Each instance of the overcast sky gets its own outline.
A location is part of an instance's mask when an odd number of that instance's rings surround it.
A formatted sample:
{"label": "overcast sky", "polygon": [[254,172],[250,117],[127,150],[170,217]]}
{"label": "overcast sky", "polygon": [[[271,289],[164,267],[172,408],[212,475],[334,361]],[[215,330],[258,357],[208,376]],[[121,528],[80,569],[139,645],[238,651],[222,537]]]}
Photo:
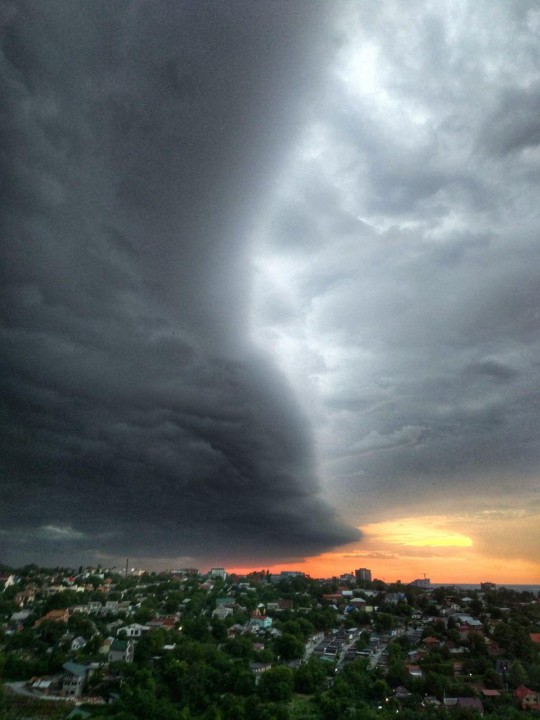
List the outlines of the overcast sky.
{"label": "overcast sky", "polygon": [[[444,517],[486,554],[539,562],[540,374],[540,8],[533,0],[401,2],[230,1],[7,0],[0,5],[1,255],[1,442],[0,561],[78,564],[129,558],[146,565],[271,564],[342,550],[354,565],[366,556],[371,529],[400,519]],[[499,543],[501,523],[509,523],[506,543]]]}

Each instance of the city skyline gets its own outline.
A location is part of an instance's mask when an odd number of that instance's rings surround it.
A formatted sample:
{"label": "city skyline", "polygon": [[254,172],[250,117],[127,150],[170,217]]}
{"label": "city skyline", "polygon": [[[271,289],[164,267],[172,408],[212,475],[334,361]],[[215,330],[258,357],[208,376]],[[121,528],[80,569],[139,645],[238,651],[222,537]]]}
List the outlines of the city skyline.
{"label": "city skyline", "polygon": [[218,556],[228,568],[277,567],[335,574],[376,562],[381,576],[406,581],[425,574],[436,581],[535,583],[540,576],[540,401],[539,189],[540,181],[540,65],[538,54],[540,8],[527,0],[495,4],[487,0],[349,1],[272,0],[105,2],[23,0],[1,6],[2,157],[0,383],[1,393],[0,561],[10,564],[119,565],[127,555],[143,567],[203,566]]}

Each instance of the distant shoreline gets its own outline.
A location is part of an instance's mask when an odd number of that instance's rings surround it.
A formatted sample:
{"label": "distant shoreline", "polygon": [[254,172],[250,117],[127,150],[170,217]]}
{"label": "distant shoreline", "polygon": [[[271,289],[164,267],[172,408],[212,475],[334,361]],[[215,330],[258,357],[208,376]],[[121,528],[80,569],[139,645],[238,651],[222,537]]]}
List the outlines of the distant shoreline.
{"label": "distant shoreline", "polygon": [[[540,584],[516,584],[494,583],[497,590],[502,588],[511,589],[520,592],[527,592],[540,593]],[[469,590],[481,590],[480,583],[436,583],[432,582],[430,585],[431,588],[440,587],[454,587]]]}

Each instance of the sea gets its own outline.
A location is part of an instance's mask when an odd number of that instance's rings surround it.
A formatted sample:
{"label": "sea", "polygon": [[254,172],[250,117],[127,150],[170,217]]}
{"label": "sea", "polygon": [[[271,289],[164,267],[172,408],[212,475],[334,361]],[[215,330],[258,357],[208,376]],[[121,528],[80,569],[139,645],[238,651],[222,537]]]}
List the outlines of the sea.
{"label": "sea", "polygon": [[[536,595],[540,594],[540,584],[514,584],[496,583],[496,589],[504,588],[511,589],[520,592],[528,591],[533,593]],[[471,584],[469,583],[431,583],[430,588],[439,587],[454,587],[466,590],[475,590],[480,591],[480,583]]]}

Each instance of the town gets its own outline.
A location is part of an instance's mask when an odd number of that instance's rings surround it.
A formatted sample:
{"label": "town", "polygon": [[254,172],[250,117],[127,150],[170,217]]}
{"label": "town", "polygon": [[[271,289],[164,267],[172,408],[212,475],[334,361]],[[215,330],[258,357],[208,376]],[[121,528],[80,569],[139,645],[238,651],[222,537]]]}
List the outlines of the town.
{"label": "town", "polygon": [[509,720],[540,709],[540,598],[538,592],[520,591],[482,581],[474,591],[450,586],[432,586],[427,578],[389,584],[375,578],[367,567],[329,579],[313,579],[298,570],[272,574],[264,569],[241,577],[216,567],[203,574],[193,567],[155,573],[91,567],[45,569],[32,565],[17,569],[2,567],[0,581],[0,718],[191,720],[324,720],[414,717],[466,719],[482,715]]}

